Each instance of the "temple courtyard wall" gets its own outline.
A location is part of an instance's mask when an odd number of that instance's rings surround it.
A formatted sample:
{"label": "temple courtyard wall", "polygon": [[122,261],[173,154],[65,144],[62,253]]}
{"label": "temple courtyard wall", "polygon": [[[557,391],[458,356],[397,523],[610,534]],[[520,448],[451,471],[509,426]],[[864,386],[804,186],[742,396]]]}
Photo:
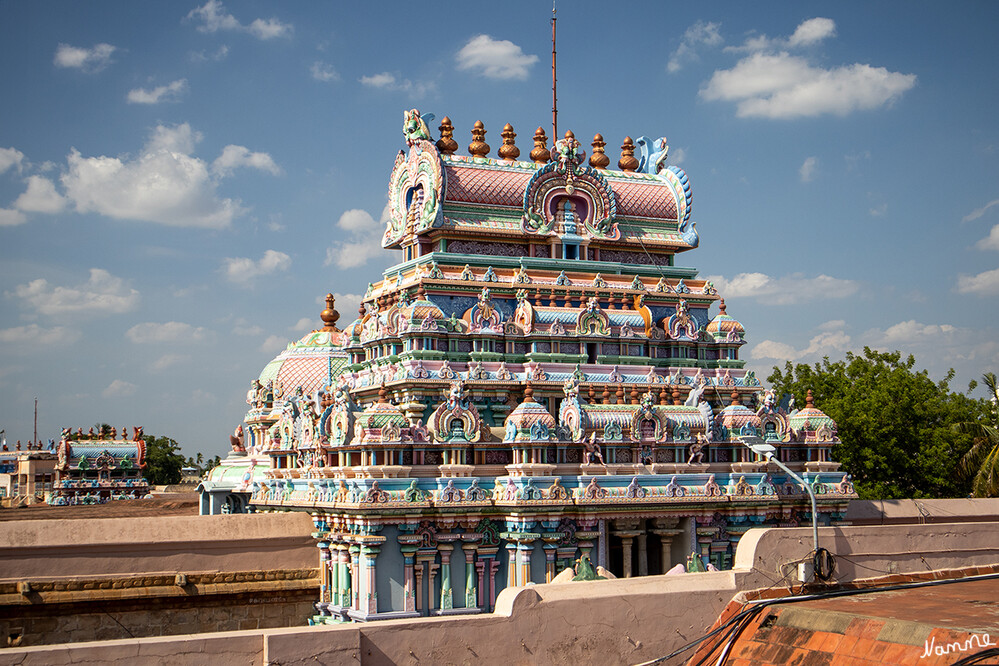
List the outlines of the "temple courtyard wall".
{"label": "temple courtyard wall", "polygon": [[[311,627],[256,628],[248,630],[0,649],[0,663],[23,664],[153,663],[160,664],[292,664],[541,663],[587,663],[597,656],[605,663],[637,663],[661,656],[704,634],[738,592],[787,586],[788,563],[804,557],[812,548],[811,528],[751,529],[740,541],[731,571],[530,586],[506,589],[498,596],[496,613],[472,616],[425,618]],[[962,508],[956,520],[966,520],[978,512],[980,522],[934,522],[926,517],[955,510],[944,505],[886,507],[896,522],[911,512],[908,523],[824,527],[819,530],[819,544],[837,556],[836,578],[839,583],[869,578],[985,567],[999,564],[999,531],[995,527],[993,507],[987,503]],[[304,560],[315,560],[315,547],[306,539],[301,550]],[[263,603],[266,592],[252,593]],[[307,609],[289,624],[299,624]],[[293,513],[276,517],[292,521]]]}
{"label": "temple courtyard wall", "polygon": [[318,557],[309,516],[303,512],[209,517],[194,516],[79,520],[28,520],[3,523],[5,533],[0,543],[0,640],[5,645],[29,645],[304,625],[314,612],[313,604],[318,594]]}

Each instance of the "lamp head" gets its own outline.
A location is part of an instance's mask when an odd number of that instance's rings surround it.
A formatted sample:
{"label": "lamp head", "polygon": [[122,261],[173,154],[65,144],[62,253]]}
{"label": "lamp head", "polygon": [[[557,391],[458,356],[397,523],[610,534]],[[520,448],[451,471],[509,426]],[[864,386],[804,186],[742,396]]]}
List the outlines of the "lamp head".
{"label": "lamp head", "polygon": [[755,453],[769,459],[775,453],[776,449],[773,445],[767,442],[762,438],[758,436],[747,435],[739,437],[742,442]]}

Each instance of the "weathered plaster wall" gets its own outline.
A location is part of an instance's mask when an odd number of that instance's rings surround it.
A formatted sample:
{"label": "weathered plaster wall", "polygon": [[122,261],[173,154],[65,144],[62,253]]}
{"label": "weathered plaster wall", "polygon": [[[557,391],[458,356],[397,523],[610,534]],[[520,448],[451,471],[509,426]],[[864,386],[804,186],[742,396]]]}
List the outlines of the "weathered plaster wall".
{"label": "weathered plaster wall", "polygon": [[[0,651],[0,663],[39,664],[98,663],[165,663],[382,664],[455,663],[563,664],[592,662],[597,655],[602,663],[635,663],[659,657],[703,634],[738,591],[772,586],[779,565],[804,556],[811,548],[810,528],[751,530],[740,541],[734,571],[650,577],[508,589],[501,592],[495,614],[453,618],[428,618],[360,624],[247,631],[237,634],[120,641]],[[837,527],[820,529],[820,544],[840,556],[840,575],[846,578],[877,576],[886,571],[917,572],[999,562],[999,532],[989,523]],[[236,651],[228,652],[229,636],[244,636]],[[163,655],[183,655],[183,661],[173,661]]]}

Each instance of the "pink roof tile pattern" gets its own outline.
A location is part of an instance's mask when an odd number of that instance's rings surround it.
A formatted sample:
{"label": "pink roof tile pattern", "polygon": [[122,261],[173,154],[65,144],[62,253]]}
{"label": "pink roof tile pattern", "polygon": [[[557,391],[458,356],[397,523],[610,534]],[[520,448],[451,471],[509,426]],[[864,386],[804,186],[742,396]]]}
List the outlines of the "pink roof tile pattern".
{"label": "pink roof tile pattern", "polygon": [[445,200],[451,202],[463,202],[521,208],[523,204],[523,195],[532,174],[527,171],[514,171],[492,168],[484,168],[472,166],[459,166],[447,164],[444,167],[446,183]]}

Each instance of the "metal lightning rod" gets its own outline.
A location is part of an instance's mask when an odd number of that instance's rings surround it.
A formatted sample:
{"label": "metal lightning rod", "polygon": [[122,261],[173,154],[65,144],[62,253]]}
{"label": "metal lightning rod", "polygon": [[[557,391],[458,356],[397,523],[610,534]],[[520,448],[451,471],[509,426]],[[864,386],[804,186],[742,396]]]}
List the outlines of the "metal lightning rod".
{"label": "metal lightning rod", "polygon": [[552,114],[553,112],[552,123],[553,130],[552,139],[553,142],[558,140],[557,119],[557,88],[556,65],[556,23],[557,21],[555,0],[553,0],[552,18],[551,22],[552,28]]}

